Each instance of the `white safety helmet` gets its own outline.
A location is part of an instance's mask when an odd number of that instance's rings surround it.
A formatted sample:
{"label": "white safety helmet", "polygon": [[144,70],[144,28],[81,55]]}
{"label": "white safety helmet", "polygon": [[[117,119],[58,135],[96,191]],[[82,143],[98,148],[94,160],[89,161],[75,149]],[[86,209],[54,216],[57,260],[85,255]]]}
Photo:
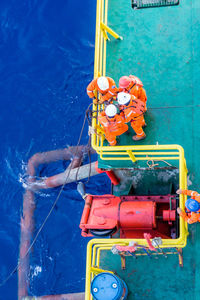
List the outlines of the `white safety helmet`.
{"label": "white safety helmet", "polygon": [[124,105],[128,104],[129,101],[130,103],[131,95],[129,94],[124,92],[120,92],[119,94],[118,92],[117,98],[119,105]]}
{"label": "white safety helmet", "polygon": [[117,107],[115,105],[111,104],[107,106],[105,110],[105,112],[107,116],[112,118],[113,117],[117,114]]}
{"label": "white safety helmet", "polygon": [[109,87],[109,83],[107,78],[102,76],[97,79],[97,84],[99,88],[103,91],[107,90]]}

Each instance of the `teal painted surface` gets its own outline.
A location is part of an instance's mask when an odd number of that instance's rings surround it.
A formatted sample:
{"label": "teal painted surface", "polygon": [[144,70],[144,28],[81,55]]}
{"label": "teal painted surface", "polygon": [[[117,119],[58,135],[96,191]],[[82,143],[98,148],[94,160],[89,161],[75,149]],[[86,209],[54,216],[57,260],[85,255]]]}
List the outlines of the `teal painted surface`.
{"label": "teal painted surface", "polygon": [[[123,42],[112,39],[107,48],[107,75],[113,77],[118,84],[119,76],[133,74],[139,77],[142,81],[146,90],[148,99],[148,110],[145,118],[148,126],[144,129],[148,138],[136,144],[179,144],[184,147],[189,176],[190,184],[189,188],[200,191],[200,177],[199,173],[200,151],[200,86],[199,82],[200,66],[200,4],[199,0],[180,0],[181,4],[177,7],[159,8],[132,11],[130,1],[118,0],[119,1],[109,0],[108,17],[108,25],[124,38]],[[118,275],[125,280],[132,291],[128,299],[169,299],[180,300],[185,299],[196,300],[200,299],[200,250],[200,224],[189,225],[189,235],[187,247],[183,249],[184,261],[184,267],[180,268],[178,264],[178,258],[174,255],[167,258],[161,257],[157,259],[140,258],[136,260],[132,258],[127,258],[127,271],[121,271],[120,261],[119,257],[115,257],[111,254],[105,256],[103,264],[113,270],[117,271]],[[121,162],[115,163],[108,161],[109,167],[132,166],[132,162],[125,164]],[[121,143],[127,142],[127,137],[121,137]],[[100,165],[106,167],[106,162],[99,161]],[[130,136],[128,143],[134,144]]]}
{"label": "teal painted surface", "polygon": [[[200,5],[197,0],[190,1],[186,0],[182,1],[179,6],[138,10],[132,10],[130,1],[120,1],[109,0],[108,17],[108,25],[123,37],[123,41],[115,40],[111,37],[111,42],[107,44],[107,69],[106,74],[114,78],[117,84],[120,76],[133,74],[139,77],[142,81],[146,90],[148,99],[148,111],[145,117],[148,126],[144,129],[147,135],[145,140],[137,142],[133,142],[130,136],[123,135],[120,140],[120,144],[157,144],[179,144],[183,146],[186,152],[188,168],[194,173],[195,163],[199,155],[198,150],[200,146],[200,130],[198,125],[198,121],[200,117],[200,103],[199,99],[200,91],[200,86],[198,82],[198,77],[200,73],[200,52],[199,33]],[[132,161],[128,164],[132,167]]]}
{"label": "teal painted surface", "polygon": [[180,268],[178,264],[178,259],[177,255],[168,255],[166,259],[164,256],[154,257],[150,258],[146,256],[141,256],[136,259],[133,257],[126,257],[126,269],[122,271],[120,256],[114,255],[110,252],[106,251],[102,257],[103,264],[100,266],[105,269],[115,271],[117,275],[125,281],[128,287],[129,292],[128,296],[128,300],[132,299],[137,300],[187,300],[185,299],[195,300],[199,299],[199,295],[195,291],[195,274],[196,264],[194,256],[190,255],[188,247],[184,252],[185,257],[184,259],[185,265],[191,266],[189,267]]}
{"label": "teal painted surface", "polygon": [[143,169],[139,170],[137,169],[119,170],[115,171],[116,176],[120,179],[120,183],[113,187],[113,193],[115,196],[128,195],[129,193],[132,195],[161,195],[174,194],[179,187],[179,173],[178,169],[171,167],[166,168],[168,169],[159,168],[155,169]]}

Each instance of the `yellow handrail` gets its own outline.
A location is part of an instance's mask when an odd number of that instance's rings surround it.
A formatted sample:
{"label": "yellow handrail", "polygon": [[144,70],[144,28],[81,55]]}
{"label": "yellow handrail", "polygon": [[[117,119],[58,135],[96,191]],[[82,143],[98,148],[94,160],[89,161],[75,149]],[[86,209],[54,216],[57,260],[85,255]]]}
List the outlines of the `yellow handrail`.
{"label": "yellow handrail", "polygon": [[[156,161],[165,161],[167,162],[172,161],[178,164],[179,172],[179,187],[182,189],[187,189],[187,169],[184,155],[184,151],[182,147],[178,145],[145,145],[141,146],[137,145],[111,146],[104,146],[103,143],[105,138],[104,137],[103,132],[97,121],[98,113],[103,106],[99,105],[93,104],[93,110],[94,112],[92,122],[92,127],[96,129],[96,132],[92,134],[92,146],[99,155],[102,160],[128,160],[134,163],[138,161],[142,162],[146,162],[149,160]],[[106,44],[108,39],[107,32],[111,34],[116,38],[120,37],[107,26],[107,20],[108,0],[97,0],[96,21],[95,55],[94,70],[94,77],[102,76],[106,76]],[[124,245],[128,245],[132,239],[93,239],[88,243],[87,250],[86,282],[85,295],[85,300],[90,300],[93,298],[90,294],[90,285],[95,273],[103,271],[100,264],[101,254],[100,256],[101,251],[110,250],[114,244]],[[188,231],[187,223],[181,218],[179,218],[179,228],[180,230],[178,239],[163,239],[163,244],[159,246],[162,248],[181,248],[186,247]],[[187,198],[185,195],[179,195],[180,202],[179,205],[183,210],[185,207],[185,202]],[[144,246],[148,246],[148,245],[145,239],[134,239],[135,242]]]}
{"label": "yellow handrail", "polygon": [[[105,76],[106,72],[106,44],[107,40],[109,40],[107,33],[107,32],[117,39],[123,39],[118,34],[107,25],[107,16],[108,4],[108,0],[97,0],[96,17],[96,25],[95,48],[94,71],[94,78],[101,76]],[[104,136],[99,136],[98,134],[94,133],[93,132],[91,141],[93,149],[97,150],[97,147],[99,147],[99,151],[103,146]],[[95,111],[94,116],[93,114],[92,127],[95,129],[98,124],[97,118],[98,116],[98,109],[99,111],[101,105],[97,105],[93,103],[93,111]]]}
{"label": "yellow handrail", "polygon": [[[134,240],[128,239],[93,239],[88,243],[87,248],[87,255],[86,276],[85,299],[86,300],[92,300],[93,298],[90,292],[90,288],[91,282],[96,274],[103,272],[107,272],[112,273],[114,272],[111,270],[106,270],[102,267],[101,256],[101,252],[106,251],[111,251],[112,247],[115,245],[119,245],[128,246],[130,241]],[[167,240],[163,240],[163,245],[158,246],[164,248],[168,248],[167,252],[163,252],[168,255],[175,254],[179,256],[179,265],[180,263],[180,248],[184,246],[183,244],[179,243],[177,247],[172,244],[169,245],[166,241]],[[146,240],[136,239],[135,241],[144,246],[148,246]],[[163,255],[163,253],[159,252],[151,252],[151,255]],[[142,256],[147,255],[146,253],[135,253],[136,256]],[[116,269],[114,265],[112,269]]]}
{"label": "yellow handrail", "polygon": [[[106,31],[113,35],[116,39],[121,37],[107,26],[108,0],[97,0],[96,17],[96,27],[95,48],[94,71],[94,77],[105,76],[106,72],[106,53],[107,35]],[[170,145],[157,147],[157,145],[153,146],[137,146],[133,145],[115,146],[105,146],[103,145],[105,137],[102,131],[98,130],[93,132],[91,140],[92,146],[100,156],[101,160],[128,160],[133,161],[140,160],[140,158],[136,156],[135,151],[158,150],[166,150],[175,149]],[[102,105],[93,104],[93,111],[92,128],[101,128],[98,123],[98,115],[102,108]],[[168,158],[164,156],[159,158],[161,159],[166,160]],[[143,155],[152,155],[149,153],[143,153]],[[171,156],[172,161],[177,158],[172,156]],[[151,159],[156,159],[156,157],[152,156]]]}
{"label": "yellow handrail", "polygon": [[[184,156],[184,151],[182,147],[178,145],[153,145],[151,146],[138,146],[134,148],[133,154],[136,160],[145,161],[150,160],[155,160],[159,161],[165,158],[165,162],[173,160],[178,162],[179,172],[179,187],[182,189],[187,189],[187,171],[186,162]],[[90,287],[91,282],[95,275],[93,267],[98,268],[94,270],[101,272],[102,269],[101,262],[100,252],[103,250],[110,250],[114,244],[124,245],[128,245],[130,241],[133,241],[133,239],[93,239],[88,243],[87,252],[86,280],[85,297],[86,300],[91,300]],[[175,239],[162,239],[163,244],[159,246],[162,248],[177,248],[179,249],[185,247],[187,242],[188,229],[187,224],[182,218],[179,218],[179,237]],[[179,197],[180,200],[179,205],[184,211],[185,206],[186,196],[181,194]],[[135,242],[141,245],[149,247],[145,239],[134,239]],[[161,155],[165,155],[165,157],[161,157]],[[179,256],[179,260],[181,260],[180,255]]]}

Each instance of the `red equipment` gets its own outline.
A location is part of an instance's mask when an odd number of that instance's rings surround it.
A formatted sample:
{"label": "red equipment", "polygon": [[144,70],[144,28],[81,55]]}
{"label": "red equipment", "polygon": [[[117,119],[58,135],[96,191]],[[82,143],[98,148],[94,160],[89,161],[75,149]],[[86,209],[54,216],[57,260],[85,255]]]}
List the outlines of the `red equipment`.
{"label": "red equipment", "polygon": [[164,221],[168,221],[169,224],[171,224],[173,223],[171,222],[176,220],[176,210],[172,210],[168,209],[170,210],[163,210],[163,219]]}
{"label": "red equipment", "polygon": [[123,201],[125,202],[121,202],[121,204],[118,209],[119,209],[119,224],[120,228],[124,229],[126,228],[151,229],[156,227],[156,221],[155,217],[156,209],[156,204],[151,201]]}
{"label": "red equipment", "polygon": [[96,171],[99,173],[106,173],[107,175],[110,179],[112,184],[114,185],[118,185],[120,182],[120,180],[116,177],[115,173],[111,170],[105,170],[98,168],[98,162],[96,162],[95,165]]}
{"label": "red equipment", "polygon": [[129,238],[143,238],[143,233],[146,232],[150,233],[152,237],[159,236],[165,238],[169,238],[170,232],[169,228],[176,219],[175,210],[166,209],[169,208],[169,201],[174,208],[175,200],[171,199],[171,195],[163,196],[125,196],[117,197],[113,195],[101,195],[103,196],[87,195],[85,205],[80,223],[80,227],[82,230],[82,236],[91,236],[95,235],[103,236],[110,235],[119,230],[120,230],[120,237]]}

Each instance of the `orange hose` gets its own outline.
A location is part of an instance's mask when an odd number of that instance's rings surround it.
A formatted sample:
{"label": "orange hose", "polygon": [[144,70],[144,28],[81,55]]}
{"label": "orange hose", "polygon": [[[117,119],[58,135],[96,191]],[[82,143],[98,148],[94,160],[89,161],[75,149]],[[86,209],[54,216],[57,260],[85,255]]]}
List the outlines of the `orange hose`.
{"label": "orange hose", "polygon": [[[29,190],[24,193],[23,202],[23,214],[20,225],[21,229],[20,238],[19,261],[18,274],[18,299],[20,300],[28,295],[29,281],[29,272],[30,268],[29,261],[29,250],[31,243],[32,235],[34,228],[34,217],[33,219],[35,209],[34,192]],[[83,152],[85,146],[80,146],[78,147],[74,146],[67,149],[45,152],[41,153],[37,153],[30,158],[28,162],[27,171],[29,178],[29,183],[35,182],[34,175],[35,177],[36,169],[40,164],[45,164],[51,162],[59,160],[71,160],[74,154],[76,154],[76,156],[72,162],[72,168],[77,165],[77,162],[80,162],[80,156],[82,159]],[[62,299],[59,295],[59,298],[40,298],[43,299]],[[58,186],[58,182],[53,183],[55,184],[50,187],[54,187]],[[54,297],[52,296],[44,296],[47,297]],[[68,298],[62,298],[67,300]]]}

